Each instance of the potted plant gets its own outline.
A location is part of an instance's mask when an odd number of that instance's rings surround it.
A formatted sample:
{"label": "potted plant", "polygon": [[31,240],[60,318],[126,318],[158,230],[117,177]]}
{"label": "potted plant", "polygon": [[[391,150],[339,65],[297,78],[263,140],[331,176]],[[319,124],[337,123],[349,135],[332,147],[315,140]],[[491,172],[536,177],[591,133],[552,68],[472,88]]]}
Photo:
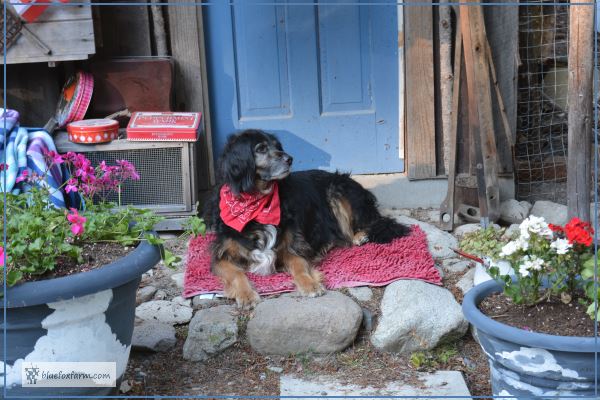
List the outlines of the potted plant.
{"label": "potted plant", "polygon": [[[56,388],[22,387],[21,368],[23,362],[115,362],[118,383],[124,372],[128,361],[134,324],[136,291],[142,274],[157,264],[161,258],[169,266],[178,259],[161,247],[162,241],[151,229],[161,219],[150,211],[120,206],[107,200],[111,192],[119,194],[124,181],[140,179],[133,165],[123,159],[111,166],[102,161],[96,168],[81,154],[69,153],[63,156],[51,151],[44,154],[48,167],[41,175],[23,171],[16,181],[26,190],[19,194],[7,194],[6,210],[7,218],[0,221],[7,234],[7,249],[0,248],[2,267],[6,269],[6,320],[0,315],[0,328],[6,328],[6,354],[0,353],[6,360],[7,393],[11,395],[106,395],[115,393],[116,387]],[[76,199],[81,196],[83,209],[54,207],[49,200],[59,189]],[[53,187],[58,166],[69,178],[64,184]],[[192,224],[195,234],[204,229],[202,221],[196,218]]]}
{"label": "potted plant", "polygon": [[[600,365],[595,365],[595,352],[600,351],[600,345],[592,335],[596,310],[594,291],[598,289],[594,281],[594,267],[593,230],[590,225],[575,218],[564,226],[548,225],[543,218],[531,216],[520,224],[518,233],[512,237],[500,236],[491,239],[495,249],[501,249],[491,256],[491,261],[505,260],[511,268],[510,273],[502,273],[496,265],[487,260],[488,272],[494,279],[477,285],[467,293],[463,301],[463,311],[467,320],[473,325],[473,332],[489,361],[493,395],[500,396],[555,398],[559,396],[573,396],[590,397],[595,395],[595,383]],[[585,335],[567,334],[561,325],[571,320],[577,322],[577,329],[587,325]],[[502,315],[492,315],[493,308],[502,309]],[[553,323],[542,317],[551,313]],[[504,302],[504,306],[488,307]],[[584,317],[573,317],[580,312]],[[540,321],[542,325],[530,327]]]}

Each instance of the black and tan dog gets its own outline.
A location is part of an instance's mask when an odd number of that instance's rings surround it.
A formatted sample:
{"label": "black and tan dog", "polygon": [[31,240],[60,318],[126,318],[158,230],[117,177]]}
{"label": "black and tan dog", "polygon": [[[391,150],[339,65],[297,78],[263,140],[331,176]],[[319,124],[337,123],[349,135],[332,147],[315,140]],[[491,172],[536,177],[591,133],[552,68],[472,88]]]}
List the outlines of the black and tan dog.
{"label": "black and tan dog", "polygon": [[290,273],[299,292],[306,296],[318,296],[324,292],[320,273],[312,267],[329,249],[338,246],[360,245],[367,242],[386,243],[409,233],[409,228],[381,215],[378,211],[375,196],[347,175],[316,170],[290,173],[292,157],[284,152],[281,144],[275,136],[259,130],[246,130],[229,138],[218,164],[219,185],[215,194],[205,209],[205,217],[209,225],[217,233],[212,249],[212,270],[223,282],[226,296],[235,299],[239,306],[251,306],[261,300],[245,275],[246,271],[266,275],[283,269]]}

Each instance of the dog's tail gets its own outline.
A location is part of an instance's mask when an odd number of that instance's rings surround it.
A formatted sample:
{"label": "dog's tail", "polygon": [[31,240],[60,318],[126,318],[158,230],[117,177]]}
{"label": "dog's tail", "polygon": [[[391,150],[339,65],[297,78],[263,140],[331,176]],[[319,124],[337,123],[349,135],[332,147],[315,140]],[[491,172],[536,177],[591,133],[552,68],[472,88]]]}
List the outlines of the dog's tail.
{"label": "dog's tail", "polygon": [[391,242],[393,239],[405,236],[411,233],[411,228],[397,222],[393,219],[388,217],[380,216],[367,228],[367,234],[370,242],[383,244]]}

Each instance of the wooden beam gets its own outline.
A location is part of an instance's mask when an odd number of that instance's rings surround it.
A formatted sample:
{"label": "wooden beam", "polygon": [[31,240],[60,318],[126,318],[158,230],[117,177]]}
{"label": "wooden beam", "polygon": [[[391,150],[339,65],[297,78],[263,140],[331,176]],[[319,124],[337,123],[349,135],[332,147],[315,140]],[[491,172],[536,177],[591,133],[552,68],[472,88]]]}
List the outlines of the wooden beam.
{"label": "wooden beam", "polygon": [[[175,87],[175,109],[182,111],[203,112],[203,127],[204,133],[201,143],[201,154],[198,161],[199,177],[200,181],[198,185],[200,189],[208,189],[214,182],[214,173],[210,124],[206,122],[209,116],[208,101],[208,94],[206,78],[206,68],[203,29],[202,23],[202,7],[191,5],[193,6],[168,6],[168,13],[171,50],[175,63],[176,74]],[[189,3],[185,0],[174,0],[173,3]]]}
{"label": "wooden beam", "polygon": [[[469,128],[472,134],[473,144],[475,148],[478,188],[480,192],[479,205],[482,218],[482,222],[495,221],[499,216],[499,190],[497,174],[498,170],[497,152],[493,120],[492,96],[490,80],[490,68],[486,51],[487,41],[482,7],[478,5],[460,5],[460,21],[463,37],[468,92],[469,114]],[[469,0],[469,4],[475,2],[473,0]]]}
{"label": "wooden beam", "polygon": [[[406,95],[406,125],[408,172],[409,179],[423,179],[437,176],[436,165],[435,118],[434,99],[433,44],[433,14],[431,6],[416,6],[409,6],[404,9],[405,37]],[[409,0],[405,3],[422,3],[422,0]]]}
{"label": "wooden beam", "polygon": [[[572,5],[569,9],[570,16],[569,23],[569,48],[568,61],[569,69],[568,88],[568,150],[567,173],[567,205],[569,218],[578,217],[586,222],[590,220],[591,149],[592,133],[593,39],[593,0],[576,0],[580,5]],[[581,5],[581,3],[589,3],[589,5]]]}

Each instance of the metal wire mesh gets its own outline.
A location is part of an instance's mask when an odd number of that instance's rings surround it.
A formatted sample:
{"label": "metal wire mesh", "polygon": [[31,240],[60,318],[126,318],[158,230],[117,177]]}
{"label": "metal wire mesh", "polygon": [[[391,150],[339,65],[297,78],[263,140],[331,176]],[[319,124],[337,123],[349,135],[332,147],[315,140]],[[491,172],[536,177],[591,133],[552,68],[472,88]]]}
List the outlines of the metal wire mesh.
{"label": "metal wire mesh", "polygon": [[567,131],[568,33],[569,11],[568,2],[552,0],[552,4],[543,4],[549,1],[540,0],[538,5],[531,2],[520,7],[519,24],[519,51],[521,62],[519,71],[518,94],[517,129],[515,152],[516,189],[518,198],[532,202],[541,199],[566,204],[567,153]]}
{"label": "metal wire mesh", "polygon": [[[85,153],[93,165],[97,165],[100,161],[105,160],[107,164],[114,165],[116,160],[128,160],[135,166],[141,178],[139,181],[128,181],[121,194],[121,205],[151,206],[156,207],[164,206],[185,205],[183,185],[182,154],[181,148],[149,148],[136,150],[93,152]],[[112,193],[107,197],[109,201],[118,202],[117,194]]]}

